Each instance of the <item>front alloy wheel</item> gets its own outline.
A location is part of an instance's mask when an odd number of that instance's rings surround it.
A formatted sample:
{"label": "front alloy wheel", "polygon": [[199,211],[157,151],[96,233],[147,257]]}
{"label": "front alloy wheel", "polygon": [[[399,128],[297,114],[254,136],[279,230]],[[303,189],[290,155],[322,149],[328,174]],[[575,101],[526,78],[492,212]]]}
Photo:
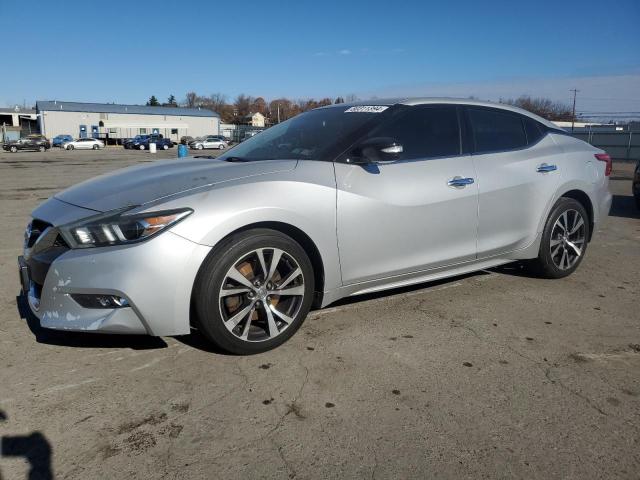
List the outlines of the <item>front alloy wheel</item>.
{"label": "front alloy wheel", "polygon": [[314,278],[311,263],[306,253],[299,244],[289,237],[279,232],[265,229],[256,229],[233,236],[230,240],[214,250],[201,269],[194,293],[194,299],[199,327],[207,338],[224,350],[239,354],[259,353],[276,347],[290,338],[301,325],[311,306],[314,288]]}

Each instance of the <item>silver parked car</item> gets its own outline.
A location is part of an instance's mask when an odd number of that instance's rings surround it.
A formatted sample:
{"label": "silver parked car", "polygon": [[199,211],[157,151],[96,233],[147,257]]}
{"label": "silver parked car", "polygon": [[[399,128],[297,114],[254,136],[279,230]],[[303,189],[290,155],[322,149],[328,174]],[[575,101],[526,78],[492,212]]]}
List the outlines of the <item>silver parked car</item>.
{"label": "silver parked car", "polygon": [[238,145],[216,158],[182,159],[132,167],[84,182],[55,195],[36,209],[25,235],[24,257],[19,259],[22,284],[31,308],[44,328],[101,332],[170,335],[188,334],[192,325],[223,350],[243,354],[262,352],[281,344],[297,331],[312,306],[323,307],[343,297],[424,282],[526,259],[541,276],[558,279],[572,273],[584,258],[591,236],[611,206],[608,185],[612,162],[604,152],[572,137],[548,121],[514,107],[465,100],[409,99],[327,106],[301,114]]}

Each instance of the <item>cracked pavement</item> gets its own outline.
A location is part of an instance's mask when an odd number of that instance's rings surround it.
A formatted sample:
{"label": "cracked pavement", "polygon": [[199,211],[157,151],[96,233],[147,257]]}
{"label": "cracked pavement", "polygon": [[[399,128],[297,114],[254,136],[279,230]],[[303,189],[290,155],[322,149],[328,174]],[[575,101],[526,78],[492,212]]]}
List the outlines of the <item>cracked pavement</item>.
{"label": "cracked pavement", "polygon": [[[98,174],[152,158],[150,153],[108,149],[100,152],[63,152],[0,154],[0,197],[2,204],[0,347],[0,434],[3,438],[0,478],[23,478],[31,467],[40,475],[50,470],[55,478],[379,478],[636,478],[640,469],[640,324],[638,310],[640,251],[640,212],[635,210],[630,192],[631,164],[615,163],[612,178],[614,204],[611,217],[594,239],[578,272],[566,279],[553,281],[527,277],[517,265],[400,290],[354,298],[313,313],[292,340],[274,351],[250,357],[226,356],[211,350],[199,336],[158,338],[48,332],[21,317],[16,301],[19,288],[15,265],[30,210],[58,189]],[[157,158],[173,157],[176,151],[158,153]]]}

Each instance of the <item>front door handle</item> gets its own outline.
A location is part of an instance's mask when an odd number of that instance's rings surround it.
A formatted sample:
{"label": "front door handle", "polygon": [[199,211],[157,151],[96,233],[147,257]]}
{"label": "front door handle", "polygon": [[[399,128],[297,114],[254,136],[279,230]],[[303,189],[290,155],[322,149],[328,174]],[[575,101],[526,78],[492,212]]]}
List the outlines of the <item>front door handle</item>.
{"label": "front door handle", "polygon": [[465,177],[457,176],[449,180],[447,183],[448,186],[458,188],[463,188],[466,186],[474,183],[474,179],[469,177],[463,178]]}
{"label": "front door handle", "polygon": [[537,167],[537,172],[541,173],[545,173],[555,171],[557,170],[557,166],[552,164],[549,164],[543,163]]}

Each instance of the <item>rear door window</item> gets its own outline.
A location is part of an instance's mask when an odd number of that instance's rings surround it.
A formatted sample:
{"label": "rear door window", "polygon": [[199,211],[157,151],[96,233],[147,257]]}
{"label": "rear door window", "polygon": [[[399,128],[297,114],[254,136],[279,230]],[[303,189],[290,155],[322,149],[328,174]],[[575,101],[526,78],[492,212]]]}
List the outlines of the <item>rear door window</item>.
{"label": "rear door window", "polygon": [[527,147],[527,140],[521,116],[515,113],[487,108],[481,108],[469,107],[468,112],[472,130],[472,134],[475,146],[474,151],[476,154],[514,150]]}

